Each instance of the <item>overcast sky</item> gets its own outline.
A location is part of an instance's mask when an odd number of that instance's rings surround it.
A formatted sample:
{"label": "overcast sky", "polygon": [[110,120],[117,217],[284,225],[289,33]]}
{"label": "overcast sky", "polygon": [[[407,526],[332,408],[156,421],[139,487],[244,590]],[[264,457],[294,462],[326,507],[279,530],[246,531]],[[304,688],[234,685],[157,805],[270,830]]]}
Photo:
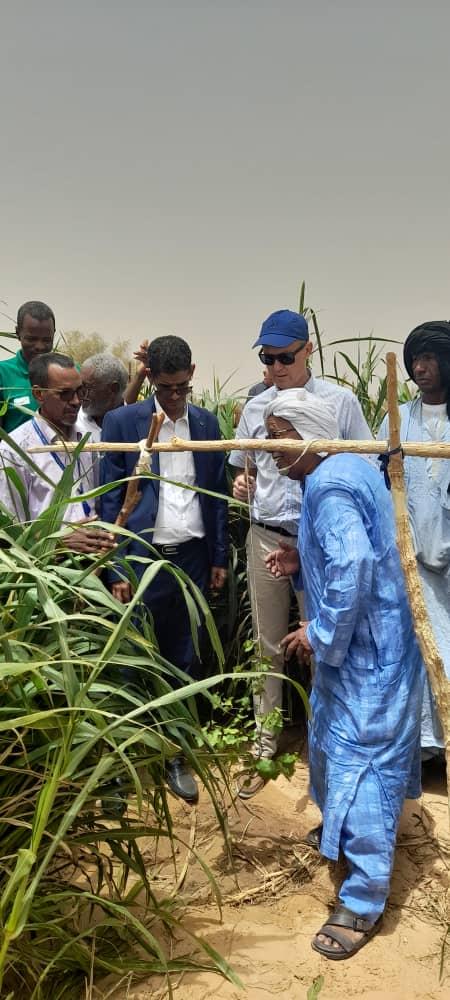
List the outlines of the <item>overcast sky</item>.
{"label": "overcast sky", "polygon": [[[58,328],[100,332],[111,341],[125,337],[136,346],[142,337],[174,333],[190,341],[197,361],[198,384],[210,382],[213,367],[223,379],[236,367],[235,387],[256,380],[260,365],[251,347],[264,316],[277,308],[297,306],[299,285],[303,277],[328,339],[371,333],[403,339],[414,325],[426,319],[449,318],[450,57],[450,5],[432,0],[418,2],[249,2],[159,3],[148,0],[38,0],[2,0],[0,20],[1,163],[0,208],[0,298],[11,316],[23,300],[40,297],[55,308]],[[0,316],[0,328],[12,327]]]}

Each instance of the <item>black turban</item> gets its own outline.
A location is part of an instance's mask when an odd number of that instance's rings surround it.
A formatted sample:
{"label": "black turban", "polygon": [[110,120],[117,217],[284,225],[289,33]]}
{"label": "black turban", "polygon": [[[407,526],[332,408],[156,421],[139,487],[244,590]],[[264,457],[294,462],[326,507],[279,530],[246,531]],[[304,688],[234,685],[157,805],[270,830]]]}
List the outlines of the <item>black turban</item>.
{"label": "black turban", "polygon": [[422,324],[414,329],[407,338],[404,345],[404,364],[410,378],[414,379],[412,368],[412,361],[414,357],[426,352],[431,352],[435,354],[439,362],[444,362],[445,369],[450,363],[450,322],[444,321],[433,321]]}

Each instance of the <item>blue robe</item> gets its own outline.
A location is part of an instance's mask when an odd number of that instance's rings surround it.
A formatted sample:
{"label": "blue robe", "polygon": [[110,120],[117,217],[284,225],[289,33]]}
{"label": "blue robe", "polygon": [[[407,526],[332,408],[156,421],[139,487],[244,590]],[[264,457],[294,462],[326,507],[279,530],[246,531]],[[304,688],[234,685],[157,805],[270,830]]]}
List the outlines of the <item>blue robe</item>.
{"label": "blue robe", "polygon": [[[450,680],[450,460],[444,459],[434,462],[430,459],[405,456],[404,463],[405,484],[408,498],[408,508],[419,573],[431,625],[447,675]],[[431,754],[444,747],[443,734],[427,677],[425,684],[422,714],[421,741],[423,750]],[[400,407],[402,441],[432,441],[428,428],[422,417],[421,399],[417,399]],[[441,439],[450,443],[450,422],[447,418],[444,424]],[[384,439],[388,435],[386,419],[380,428],[379,437]]]}
{"label": "blue robe", "polygon": [[384,908],[389,889],[398,822],[405,797],[417,797],[420,793],[420,718],[424,673],[420,653],[416,642],[396,543],[391,499],[380,472],[358,456],[340,454],[326,459],[306,478],[299,533],[309,640],[313,648],[316,666],[311,699],[312,716],[309,738],[311,792],[323,813],[322,854],[334,861],[342,849],[350,869],[339,895],[340,901],[365,919],[375,921]]}

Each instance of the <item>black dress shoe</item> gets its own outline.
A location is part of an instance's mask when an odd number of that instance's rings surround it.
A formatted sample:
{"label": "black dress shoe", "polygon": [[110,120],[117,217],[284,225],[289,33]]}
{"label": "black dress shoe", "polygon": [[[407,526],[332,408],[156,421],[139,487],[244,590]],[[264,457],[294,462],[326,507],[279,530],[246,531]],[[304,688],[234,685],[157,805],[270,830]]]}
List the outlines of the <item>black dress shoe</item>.
{"label": "black dress shoe", "polygon": [[165,775],[168,786],[175,795],[190,804],[195,804],[198,800],[198,790],[197,785],[188,768],[185,760],[181,757],[177,757],[166,764]]}
{"label": "black dress shoe", "polygon": [[102,796],[101,801],[103,813],[105,817],[113,819],[120,819],[124,814],[127,808],[126,794],[123,789],[123,781],[119,778],[113,778],[108,786],[102,792]]}

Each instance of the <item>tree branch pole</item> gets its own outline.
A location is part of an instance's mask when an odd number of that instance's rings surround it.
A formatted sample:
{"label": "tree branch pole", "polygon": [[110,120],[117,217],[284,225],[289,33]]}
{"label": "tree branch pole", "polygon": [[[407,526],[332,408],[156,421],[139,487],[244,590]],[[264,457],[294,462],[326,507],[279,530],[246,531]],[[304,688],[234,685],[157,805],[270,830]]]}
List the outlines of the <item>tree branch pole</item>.
{"label": "tree branch pole", "polygon": [[423,594],[411,533],[404,478],[403,461],[400,438],[400,415],[398,403],[397,368],[397,358],[393,352],[389,352],[386,357],[387,369],[387,393],[389,428],[389,473],[397,532],[397,542],[416,634],[430,683],[444,735],[446,755],[450,822],[450,683],[446,676],[444,664],[435,640]]}
{"label": "tree branch pole", "polygon": [[[271,451],[283,449],[283,451],[298,451],[298,441],[291,439],[277,439],[277,441],[263,439],[195,440],[185,440],[174,437],[168,442],[156,442],[152,448],[152,452],[182,452],[186,451],[197,452],[222,451]],[[316,439],[305,443],[308,451],[312,453],[327,451],[331,454],[345,453],[366,454],[381,454],[389,450],[389,442],[385,440],[341,440]],[[405,442],[402,447],[404,455],[421,457],[450,458],[450,443]],[[85,444],[83,450],[90,453],[123,452],[141,452],[141,442],[98,442]],[[70,453],[80,446],[78,442],[67,442],[35,446],[27,449],[27,454],[39,454],[49,452]]]}
{"label": "tree branch pole", "polygon": [[160,412],[159,414],[154,413],[151,422],[147,439],[144,446],[140,449],[141,453],[133,472],[133,478],[128,482],[125,496],[123,504],[116,518],[115,525],[121,527],[125,527],[131,514],[141,500],[142,494],[139,487],[140,479],[138,478],[147,472],[153,448],[154,442],[158,435],[162,424],[164,420],[164,413]]}

